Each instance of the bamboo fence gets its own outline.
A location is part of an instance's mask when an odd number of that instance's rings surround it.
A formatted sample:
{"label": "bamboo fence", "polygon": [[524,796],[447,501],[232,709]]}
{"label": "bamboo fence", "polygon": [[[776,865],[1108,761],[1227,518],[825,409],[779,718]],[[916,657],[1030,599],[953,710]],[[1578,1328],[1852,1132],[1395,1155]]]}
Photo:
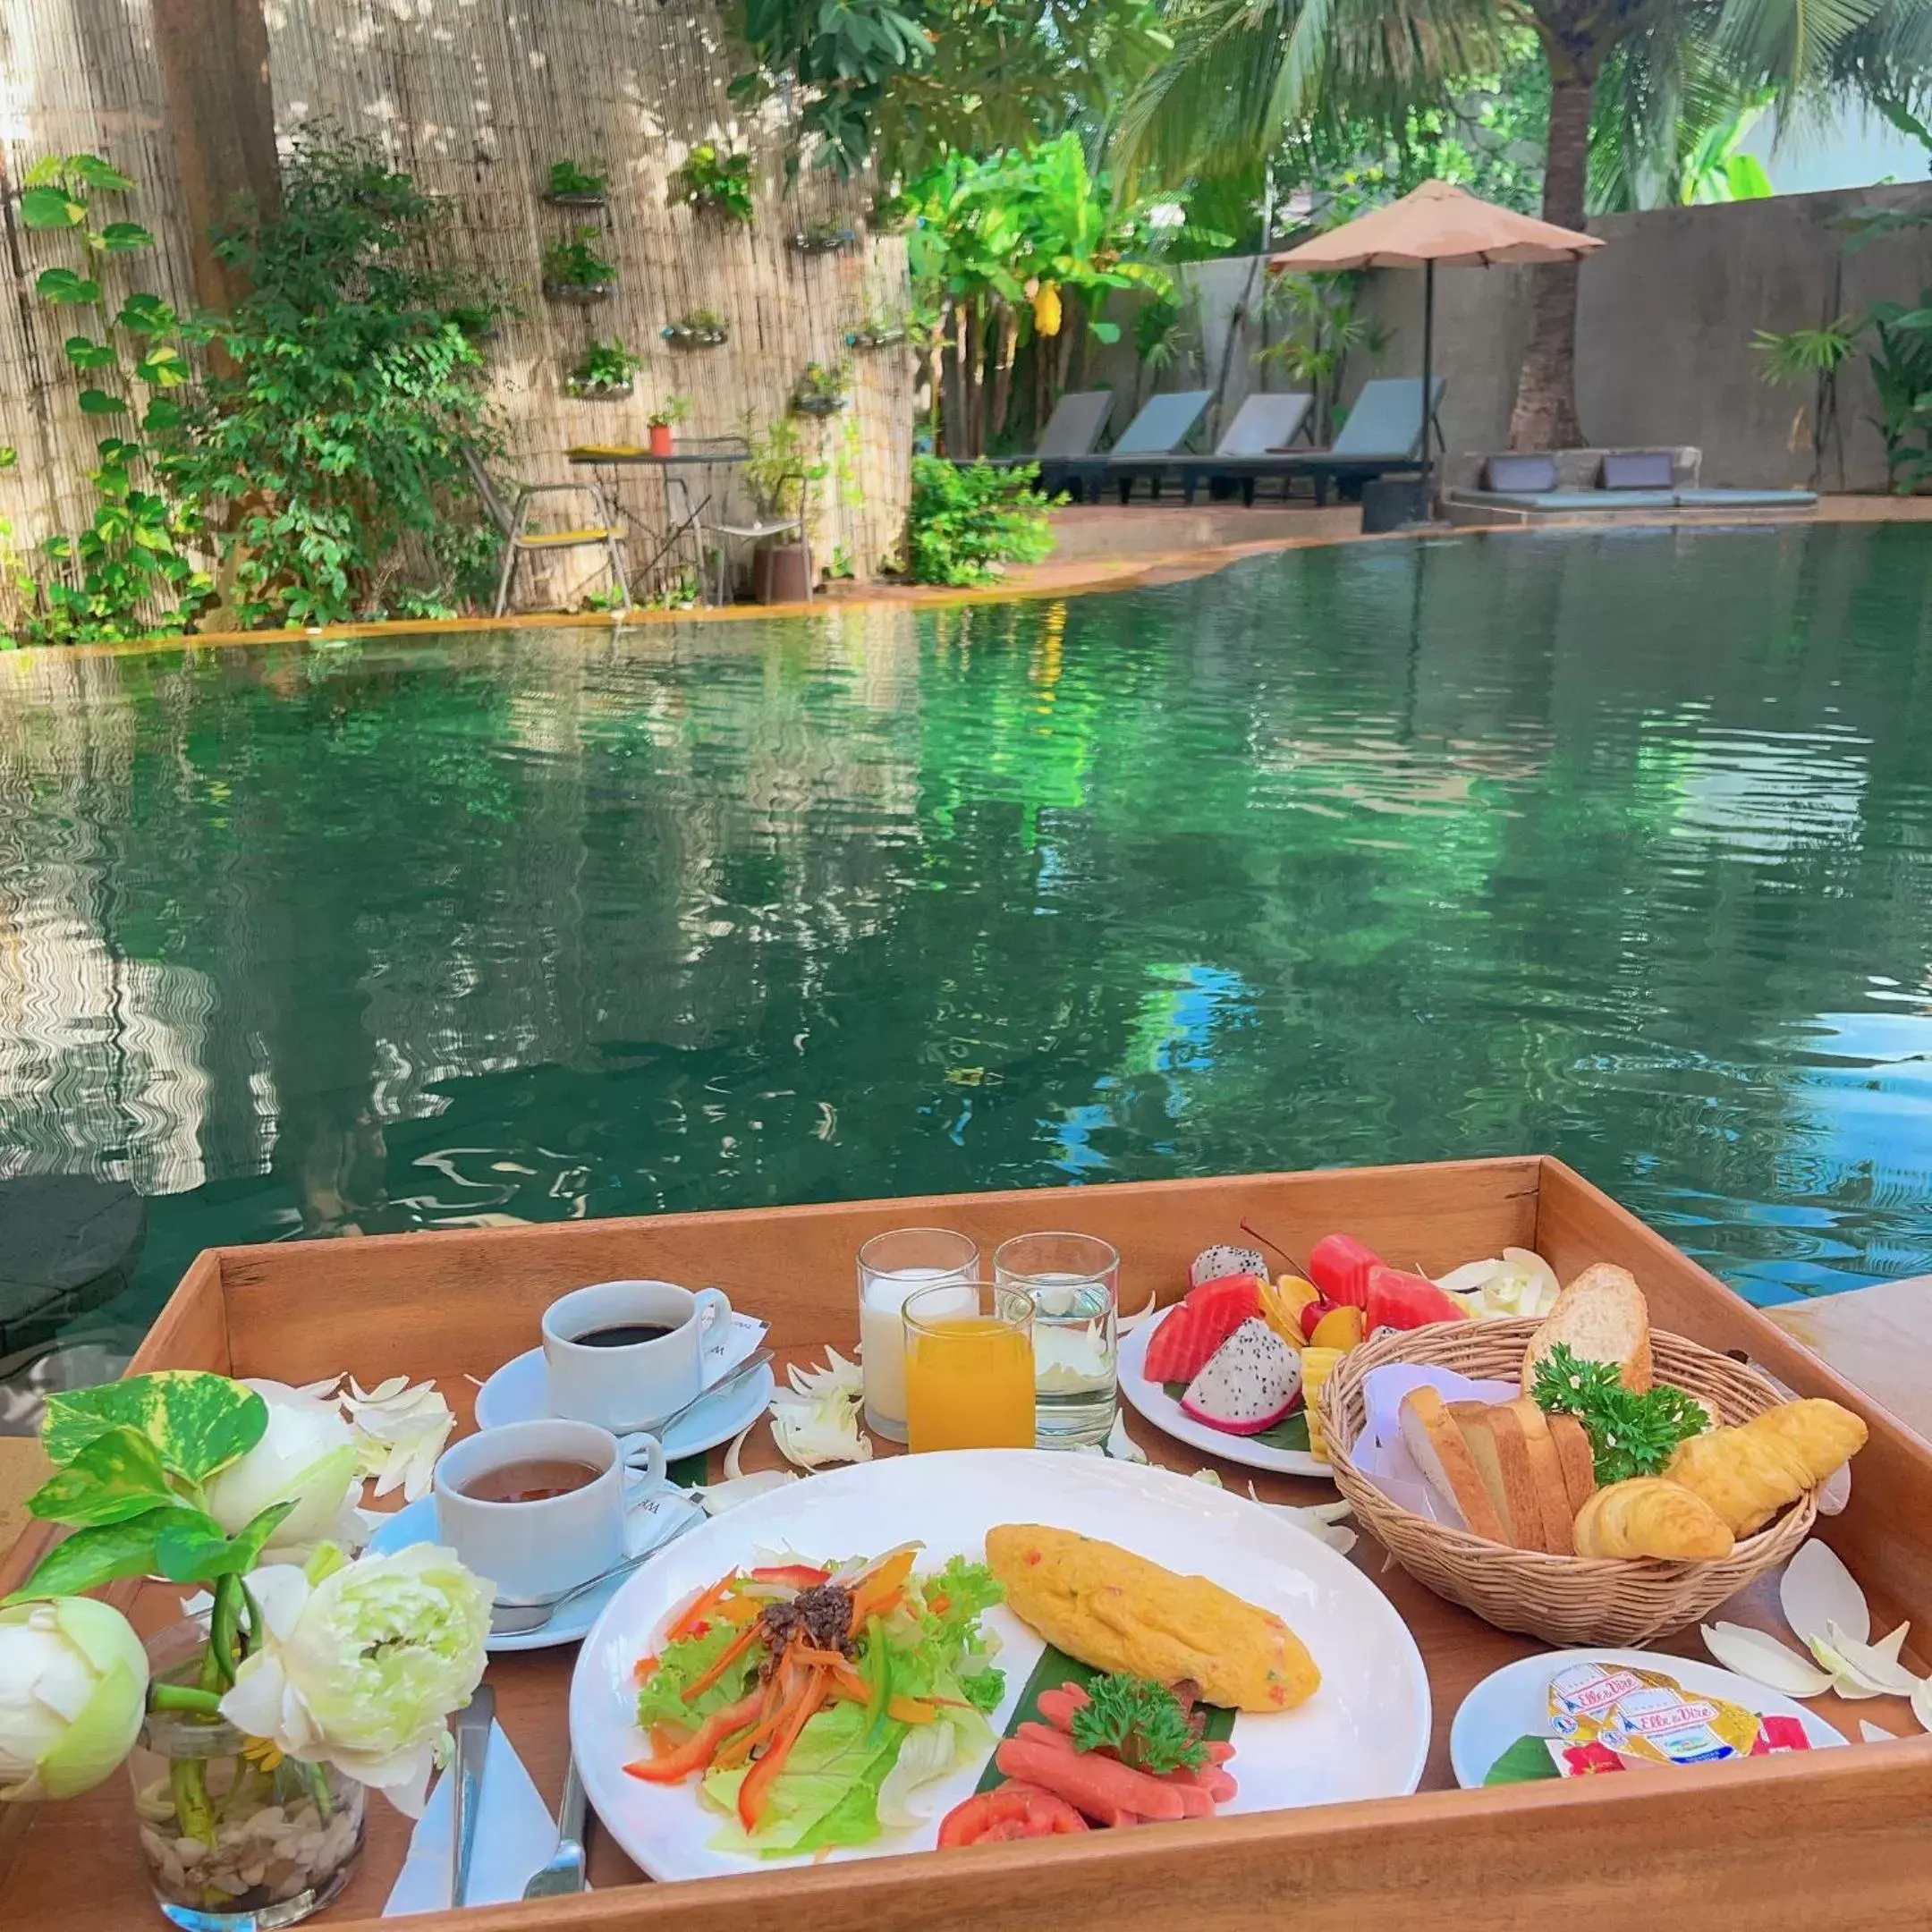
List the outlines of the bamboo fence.
{"label": "bamboo fence", "polygon": [[[759,431],[785,412],[806,364],[852,360],[849,407],[824,421],[799,418],[804,445],[828,467],[818,494],[815,557],[869,577],[896,544],[905,504],[915,368],[907,347],[850,352],[843,338],[868,316],[902,313],[906,299],[903,243],[868,230],[872,183],[806,167],[786,181],[783,97],[748,115],[725,97],[743,56],[728,44],[717,0],[265,0],[277,131],[320,117],[379,140],[394,163],[449,203],[451,253],[515,307],[487,350],[518,473],[531,482],[570,479],[564,451],[574,443],[644,443],[648,411],[674,393],[690,400],[682,435]],[[46,153],[103,152],[140,184],[107,212],[141,221],[157,235],[158,250],[108,264],[109,299],[139,285],[191,307],[190,247],[146,0],[8,0],[0,13],[0,172],[11,301],[0,304],[0,441],[18,448],[19,467],[0,476],[0,514],[13,521],[18,547],[86,520],[97,425],[80,415],[61,345],[78,312],[47,309],[31,292],[34,275],[72,253],[65,239],[22,232],[16,211],[21,173]],[[671,179],[696,143],[751,152],[758,178],[757,217],[749,228],[669,202]],[[619,269],[614,297],[589,309],[550,302],[539,286],[543,246],[580,222],[599,225],[598,250]],[[646,359],[627,401],[580,401],[566,394],[565,375],[591,341],[616,336]],[[552,208],[542,198],[552,163],[564,158],[610,175],[608,207],[590,213]],[[696,308],[718,311],[733,332],[724,347],[674,351],[658,332]],[[809,222],[831,219],[856,232],[858,245],[839,253],[801,254],[788,239]],[[620,493],[631,508],[655,521],[663,509],[654,472],[625,472]],[[577,583],[555,578],[538,589],[567,599]]]}

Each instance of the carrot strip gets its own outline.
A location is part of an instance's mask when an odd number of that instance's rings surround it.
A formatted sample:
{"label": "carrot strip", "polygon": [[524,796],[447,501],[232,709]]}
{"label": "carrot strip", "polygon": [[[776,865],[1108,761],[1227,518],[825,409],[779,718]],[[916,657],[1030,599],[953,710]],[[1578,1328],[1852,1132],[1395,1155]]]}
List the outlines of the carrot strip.
{"label": "carrot strip", "polygon": [[824,1700],[824,1674],[815,1668],[806,1672],[806,1683],[792,1703],[777,1734],[741,1782],[737,1795],[737,1809],[741,1822],[748,1833],[754,1831],[764,1812],[766,1801],[799,1734]]}
{"label": "carrot strip", "polygon": [[682,1693],[683,1700],[689,1703],[719,1682],[758,1639],[759,1626],[755,1622],[744,1627],[702,1675]]}
{"label": "carrot strip", "polygon": [[694,1626],[702,1621],[707,1612],[720,1602],[737,1576],[735,1569],[699,1594],[666,1631],[666,1643],[678,1640],[691,1634]]}

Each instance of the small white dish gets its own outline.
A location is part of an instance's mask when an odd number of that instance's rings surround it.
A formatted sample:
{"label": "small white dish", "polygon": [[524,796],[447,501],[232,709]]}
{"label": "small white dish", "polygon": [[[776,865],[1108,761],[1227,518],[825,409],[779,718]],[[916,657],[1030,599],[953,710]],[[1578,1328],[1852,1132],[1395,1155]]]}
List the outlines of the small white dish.
{"label": "small white dish", "polygon": [[1118,1353],[1118,1378],[1121,1395],[1142,1417],[1167,1435],[1203,1452],[1246,1467],[1275,1472],[1328,1479],[1332,1474],[1330,1464],[1309,1451],[1277,1448],[1248,1436],[1216,1429],[1191,1419],[1161,1385],[1147,1379],[1144,1364],[1152,1337],[1170,1310],[1121,1337]]}
{"label": "small white dish", "polygon": [[1452,1769],[1462,1789],[1479,1789],[1498,1758],[1523,1736],[1553,1734],[1546,1696],[1550,1681],[1563,1669],[1585,1662],[1617,1663],[1667,1674],[1688,1691],[1722,1699],[1765,1716],[1786,1716],[1800,1720],[1814,1749],[1844,1745],[1845,1738],[1805,1705],[1706,1661],[1660,1653],[1609,1648],[1581,1648],[1535,1654],[1498,1669],[1482,1681],[1466,1696],[1453,1722],[1450,1737]]}
{"label": "small white dish", "polygon": [[[623,1573],[582,1592],[562,1606],[549,1622],[533,1631],[490,1635],[485,1646],[490,1654],[521,1652],[579,1642],[590,1631],[597,1616],[635,1572]],[[627,1544],[631,1552],[668,1539],[686,1514],[703,1506],[687,1492],[671,1487],[657,1489],[632,1503],[627,1513]],[[386,1518],[373,1534],[368,1548],[377,1554],[390,1555],[420,1543],[442,1541],[436,1497],[432,1492]]]}
{"label": "small white dish", "polygon": [[[767,1364],[740,1386],[715,1399],[703,1400],[659,1438],[667,1460],[673,1462],[726,1443],[758,1419],[769,1403],[775,1388],[771,1368]],[[549,1419],[544,1353],[540,1346],[510,1360],[493,1374],[478,1393],[474,1411],[478,1428],[496,1428],[515,1421]]]}

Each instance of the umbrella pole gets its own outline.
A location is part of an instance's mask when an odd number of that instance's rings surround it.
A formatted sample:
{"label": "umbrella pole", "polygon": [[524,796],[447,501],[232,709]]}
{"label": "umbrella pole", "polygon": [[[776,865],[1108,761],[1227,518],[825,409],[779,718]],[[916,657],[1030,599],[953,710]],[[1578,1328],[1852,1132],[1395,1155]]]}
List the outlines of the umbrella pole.
{"label": "umbrella pole", "polygon": [[1431,259],[1425,263],[1425,289],[1422,359],[1422,485],[1423,513],[1426,520],[1433,519],[1432,477],[1433,442],[1435,431],[1432,401],[1432,377],[1436,263]]}

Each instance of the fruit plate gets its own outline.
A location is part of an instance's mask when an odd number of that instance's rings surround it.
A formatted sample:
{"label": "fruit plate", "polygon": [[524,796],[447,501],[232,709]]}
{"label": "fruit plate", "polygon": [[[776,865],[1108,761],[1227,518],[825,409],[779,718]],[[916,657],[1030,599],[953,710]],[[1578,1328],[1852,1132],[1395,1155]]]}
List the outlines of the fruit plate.
{"label": "fruit plate", "polygon": [[[1004,1522],[1043,1523],[1106,1539],[1178,1571],[1201,1574],[1283,1617],[1310,1650],[1324,1677],[1316,1695],[1292,1712],[1237,1716],[1233,1735],[1238,1794],[1222,1816],[1404,1794],[1419,1786],[1430,1738],[1430,1697],[1420,1654],[1394,1607],[1359,1569],[1279,1513],[1162,1470],[1038,1451],[962,1451],[889,1459],[826,1473],[741,1505],[684,1536],[630,1580],[606,1609],[580,1650],[570,1693],[570,1740],[591,1802],[615,1841],[645,1871],[660,1879],[750,1873],[815,1858],[750,1860],[710,1847],[721,1818],[702,1806],[695,1783],[666,1788],[627,1777],[622,1767],[648,1751],[634,1721],[633,1664],[657,1648],[669,1614],[732,1568],[780,1549],[809,1557],[882,1552],[911,1539],[923,1543],[922,1572],[956,1555],[982,1557],[987,1530]],[[920,1793],[931,1814],[924,1826],[817,1856],[843,1860],[932,1849],[943,1816],[974,1790],[985,1766],[976,1760]],[[991,1723],[1003,1734],[1043,1648],[1038,1637],[1001,1606],[986,1616],[1001,1639],[1007,1691]]]}
{"label": "fruit plate", "polygon": [[1283,1448],[1250,1437],[1215,1428],[1191,1419],[1159,1384],[1148,1380],[1144,1363],[1153,1336],[1172,1309],[1121,1338],[1118,1359],[1120,1394],[1140,1415],[1168,1436],[1212,1455],[1243,1466],[1273,1472],[1323,1478],[1330,1477],[1330,1465],[1309,1450]]}
{"label": "fruit plate", "polygon": [[1689,1693],[1724,1699],[1765,1716],[1783,1716],[1799,1719],[1813,1749],[1843,1746],[1848,1741],[1817,1713],[1771,1689],[1702,1660],[1636,1649],[1597,1648],[1549,1651],[1520,1659],[1495,1672],[1474,1686],[1456,1712],[1450,1735],[1451,1766],[1459,1784],[1465,1789],[1481,1788],[1492,1766],[1519,1738],[1550,1734],[1546,1690],[1552,1678],[1572,1665],[1589,1662],[1625,1665],[1669,1675]]}

